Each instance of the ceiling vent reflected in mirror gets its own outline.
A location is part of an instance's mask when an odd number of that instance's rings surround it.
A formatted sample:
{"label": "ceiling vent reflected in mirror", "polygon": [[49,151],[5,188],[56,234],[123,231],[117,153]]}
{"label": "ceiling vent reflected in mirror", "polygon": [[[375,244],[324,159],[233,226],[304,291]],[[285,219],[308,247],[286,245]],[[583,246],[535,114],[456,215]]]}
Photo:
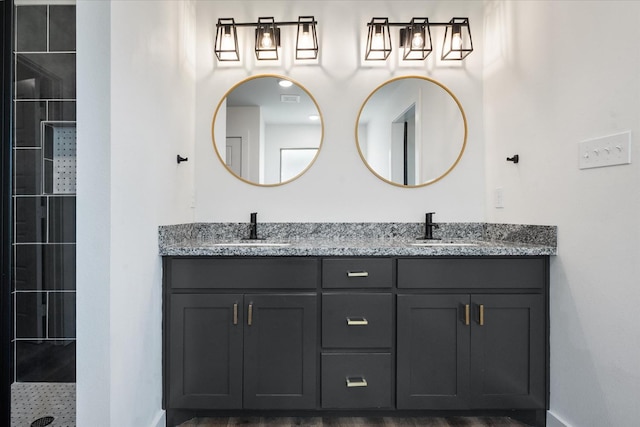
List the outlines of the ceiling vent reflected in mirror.
{"label": "ceiling vent reflected in mirror", "polygon": [[281,94],[280,98],[282,103],[295,104],[301,103],[300,102],[300,96],[298,95],[291,95]]}

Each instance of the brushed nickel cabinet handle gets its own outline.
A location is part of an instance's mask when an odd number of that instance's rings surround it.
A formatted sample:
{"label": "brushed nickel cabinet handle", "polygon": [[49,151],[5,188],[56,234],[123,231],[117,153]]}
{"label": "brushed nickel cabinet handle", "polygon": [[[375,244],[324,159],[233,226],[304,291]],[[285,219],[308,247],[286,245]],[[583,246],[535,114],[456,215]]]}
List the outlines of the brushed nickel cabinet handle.
{"label": "brushed nickel cabinet handle", "polygon": [[352,326],[364,326],[368,325],[368,321],[366,318],[362,317],[346,317],[347,325]]}
{"label": "brushed nickel cabinet handle", "polygon": [[467,304],[465,306],[465,325],[467,325],[467,327],[470,323],[470,306],[471,305]]}
{"label": "brushed nickel cabinet handle", "polygon": [[357,387],[367,387],[368,385],[366,379],[363,377],[346,377],[346,385],[348,388]]}
{"label": "brushed nickel cabinet handle", "polygon": [[480,326],[484,326],[484,305],[480,304],[479,307],[479,324]]}
{"label": "brushed nickel cabinet handle", "polygon": [[233,325],[237,325],[238,323],[238,303],[234,303],[233,308]]}
{"label": "brushed nickel cabinet handle", "polygon": [[347,276],[350,277],[368,277],[369,273],[366,271],[347,271]]}
{"label": "brushed nickel cabinet handle", "polygon": [[253,318],[253,305],[251,302],[248,307],[248,319],[247,317],[248,326],[252,326]]}

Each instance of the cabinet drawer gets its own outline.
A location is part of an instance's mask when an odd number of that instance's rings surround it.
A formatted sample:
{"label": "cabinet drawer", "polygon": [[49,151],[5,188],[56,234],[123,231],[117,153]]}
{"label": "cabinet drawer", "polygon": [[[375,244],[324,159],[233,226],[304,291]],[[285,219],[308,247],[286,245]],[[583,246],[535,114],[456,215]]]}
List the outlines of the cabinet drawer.
{"label": "cabinet drawer", "polygon": [[242,257],[238,258],[172,258],[169,265],[172,288],[190,288],[233,289],[237,288],[254,289],[309,289],[317,287],[318,260],[314,258],[292,257],[269,257],[253,258]]}
{"label": "cabinet drawer", "polygon": [[546,270],[544,258],[442,258],[414,259],[398,259],[398,288],[466,288],[470,289],[487,288],[543,288],[545,284]]}
{"label": "cabinet drawer", "polygon": [[322,346],[328,348],[382,348],[391,347],[392,327],[392,294],[352,294],[324,294],[322,298]]}
{"label": "cabinet drawer", "polygon": [[389,353],[328,354],[324,353],[322,357],[322,408],[354,409],[365,408],[391,408],[391,398],[391,357]]}
{"label": "cabinet drawer", "polygon": [[327,259],[323,260],[322,269],[322,283],[324,288],[391,288],[393,283],[393,275],[392,260],[389,258],[342,258],[340,259]]}

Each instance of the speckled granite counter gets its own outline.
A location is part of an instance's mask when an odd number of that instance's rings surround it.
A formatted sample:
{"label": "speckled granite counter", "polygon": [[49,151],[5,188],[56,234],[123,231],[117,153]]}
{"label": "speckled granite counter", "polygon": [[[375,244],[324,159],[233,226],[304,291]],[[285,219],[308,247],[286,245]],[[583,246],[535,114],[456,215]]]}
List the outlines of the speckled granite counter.
{"label": "speckled granite counter", "polygon": [[524,256],[557,255],[557,227],[550,226],[472,223],[439,223],[433,235],[442,240],[431,246],[417,246],[413,244],[425,242],[415,239],[424,234],[423,223],[258,223],[258,234],[262,239],[262,246],[245,246],[242,237],[248,236],[248,223],[194,223],[163,226],[159,227],[159,252],[161,256]]}

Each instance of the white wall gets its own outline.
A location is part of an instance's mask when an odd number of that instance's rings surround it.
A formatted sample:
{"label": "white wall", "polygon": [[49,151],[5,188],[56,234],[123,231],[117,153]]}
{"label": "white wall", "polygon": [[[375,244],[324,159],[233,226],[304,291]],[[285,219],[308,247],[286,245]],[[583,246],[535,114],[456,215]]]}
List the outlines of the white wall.
{"label": "white wall", "polygon": [[[559,255],[551,260],[551,425],[590,426],[636,426],[640,417],[640,327],[636,317],[640,300],[640,153],[637,145],[640,134],[640,3],[624,1],[537,1],[487,2],[486,14],[484,95],[487,167],[486,196],[488,221],[559,225]],[[631,129],[633,136],[632,165],[585,170],[578,170],[578,141]],[[493,192],[496,187],[504,188],[504,209],[492,208]],[[521,159],[518,165],[506,162],[504,158],[518,153]]]}
{"label": "white wall", "polygon": [[110,397],[112,393],[110,348],[111,344],[110,300],[111,230],[111,157],[110,142],[111,118],[110,97],[111,75],[110,34],[111,18],[109,2],[81,2],[77,6],[77,119],[77,178],[76,233],[77,239],[76,354],[77,397],[76,402],[78,425],[110,425]]}
{"label": "white wall", "polygon": [[[188,222],[193,219],[190,203],[193,192],[193,156],[195,89],[195,7],[192,1],[86,1],[78,2],[78,226],[78,310],[77,314],[78,336],[77,369],[78,401],[77,424],[81,426],[150,426],[163,424],[162,397],[161,259],[158,255],[157,228],[160,224]],[[176,165],[176,154],[189,158],[189,162]]]}
{"label": "white wall", "polygon": [[[196,220],[246,222],[250,212],[259,212],[261,221],[422,221],[426,211],[435,211],[437,221],[478,221],[484,219],[484,143],[482,127],[482,2],[457,1],[435,2],[413,1],[246,1],[203,1],[197,1],[197,85],[195,154],[198,160],[196,168]],[[356,118],[364,100],[377,86],[394,76],[416,74],[435,78],[447,86],[458,96],[470,119],[468,148],[458,168],[435,185],[416,189],[403,189],[384,183],[367,169],[358,155],[355,139]],[[211,121],[217,105],[229,88],[247,77],[264,73],[286,74],[307,88],[317,101],[325,122],[323,146],[315,163],[302,177],[287,185],[267,188],[249,185],[233,177],[219,161],[211,146]],[[374,16],[388,16],[393,22],[405,22],[416,16],[426,16],[432,20],[447,21],[456,16],[469,16],[476,49],[463,63],[443,64],[437,61],[443,32],[434,30],[436,50],[428,61],[399,64],[396,58],[384,63],[364,62],[361,47],[366,38],[366,23]],[[255,22],[259,16],[274,16],[278,20],[295,20],[300,15],[314,15],[319,23],[320,60],[314,65],[292,64],[291,37],[283,39],[282,59],[279,65],[256,61],[253,52],[252,30],[245,28],[238,28],[242,62],[237,65],[217,62],[212,52],[215,35],[215,24],[218,18],[234,17],[237,22]],[[398,35],[394,29],[393,42],[397,54]]]}

